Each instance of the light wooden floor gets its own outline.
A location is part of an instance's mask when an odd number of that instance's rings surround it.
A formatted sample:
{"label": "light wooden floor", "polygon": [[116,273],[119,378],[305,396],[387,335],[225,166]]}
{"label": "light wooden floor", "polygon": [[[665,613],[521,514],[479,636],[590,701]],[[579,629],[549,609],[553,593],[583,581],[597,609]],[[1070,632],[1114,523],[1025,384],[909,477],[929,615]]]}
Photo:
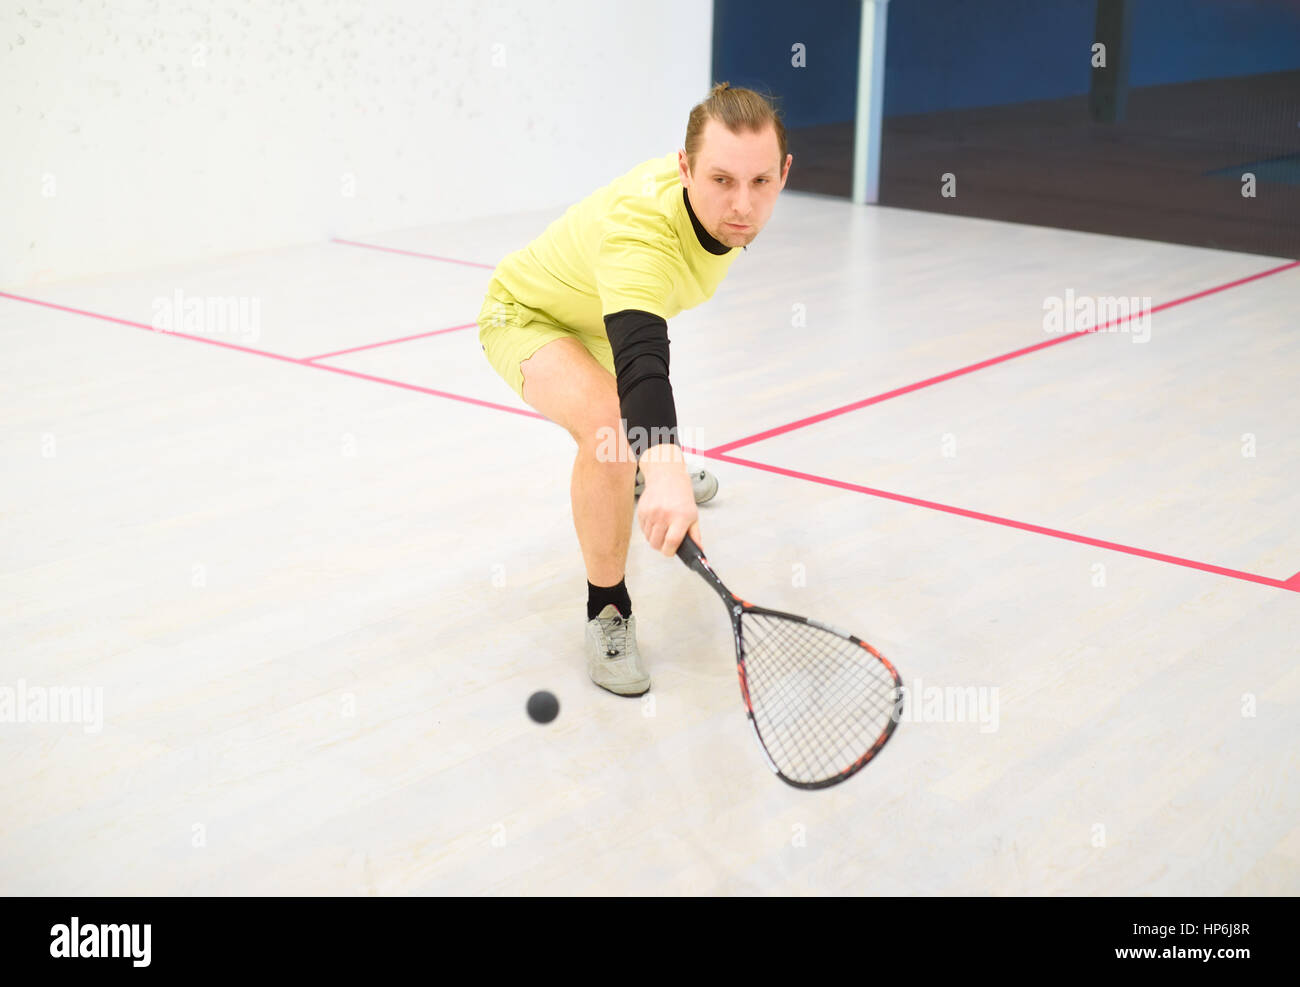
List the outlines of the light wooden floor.
{"label": "light wooden floor", "polygon": [[[616,699],[587,681],[582,656],[584,576],[567,505],[571,440],[552,424],[504,410],[523,407],[486,364],[471,328],[303,363],[296,360],[472,322],[494,261],[540,231],[554,213],[394,233],[368,242],[486,267],[333,243],[15,292],[62,309],[1,297],[0,687],[85,686],[104,690],[103,730],[65,723],[0,723],[0,892],[11,894],[1300,894],[1300,495],[1298,267],[1158,311],[1145,344],[1122,332],[1070,340],[705,459],[722,483],[701,524],[712,564],[751,601],[820,617],[877,642],[914,686],[982,688],[997,699],[997,725],[952,719],[905,721],[880,758],[847,784],[811,794],[787,788],[769,774],[747,730],[721,606],[699,579],[634,536],[628,574],[654,701]],[[670,324],[678,415],[708,449],[1053,338],[1042,329],[1044,297],[1065,294],[1149,296],[1155,306],[1287,264],[1287,260],[881,208],[786,192],[773,219],[711,302]],[[148,331],[157,298],[243,295],[261,303],[258,337],[217,336],[232,347]],[[560,719],[542,728],[524,716],[525,697],[544,687],[560,696]]]}

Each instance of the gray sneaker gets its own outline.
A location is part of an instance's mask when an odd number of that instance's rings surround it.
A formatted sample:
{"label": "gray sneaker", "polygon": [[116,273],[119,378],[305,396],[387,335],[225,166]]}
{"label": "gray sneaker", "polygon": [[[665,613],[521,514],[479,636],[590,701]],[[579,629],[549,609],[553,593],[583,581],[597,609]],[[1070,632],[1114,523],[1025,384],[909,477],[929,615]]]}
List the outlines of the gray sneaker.
{"label": "gray sneaker", "polygon": [[635,638],[635,614],[624,619],[614,604],[607,604],[597,617],[586,623],[586,654],[589,674],[593,682],[609,691],[626,696],[640,696],[650,689],[650,678],[642,665]]}
{"label": "gray sneaker", "polygon": [[[719,484],[715,476],[705,468],[689,473],[691,479],[695,501],[697,505],[711,500],[717,493]],[[638,466],[635,479],[634,494],[638,498],[644,490],[644,478],[642,472]]]}

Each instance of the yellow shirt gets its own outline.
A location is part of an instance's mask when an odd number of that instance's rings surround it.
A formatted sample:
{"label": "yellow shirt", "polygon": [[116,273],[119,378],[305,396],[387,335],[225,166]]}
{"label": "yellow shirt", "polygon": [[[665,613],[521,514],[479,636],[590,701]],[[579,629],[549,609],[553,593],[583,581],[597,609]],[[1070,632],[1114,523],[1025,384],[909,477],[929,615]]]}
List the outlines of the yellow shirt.
{"label": "yellow shirt", "polygon": [[605,336],[604,316],[629,309],[650,312],[666,320],[710,298],[741,251],[733,248],[715,256],[702,246],[686,207],[678,167],[678,156],[676,152],[640,164],[571,207],[528,246],[504,257],[493,276],[517,301],[550,317],[557,324],[593,335]]}

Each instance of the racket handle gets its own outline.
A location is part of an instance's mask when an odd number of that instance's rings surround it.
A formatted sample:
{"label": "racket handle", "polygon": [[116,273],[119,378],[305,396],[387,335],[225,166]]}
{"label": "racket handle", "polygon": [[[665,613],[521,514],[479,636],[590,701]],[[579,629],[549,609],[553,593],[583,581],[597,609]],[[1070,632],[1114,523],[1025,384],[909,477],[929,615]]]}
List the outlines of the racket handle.
{"label": "racket handle", "polygon": [[710,566],[699,545],[688,534],[683,536],[677,551],[678,557],[691,569],[698,573],[719,595],[730,611],[734,597]]}
{"label": "racket handle", "polygon": [[685,534],[676,553],[689,568],[696,568],[696,563],[703,562],[705,558],[701,549],[689,534]]}

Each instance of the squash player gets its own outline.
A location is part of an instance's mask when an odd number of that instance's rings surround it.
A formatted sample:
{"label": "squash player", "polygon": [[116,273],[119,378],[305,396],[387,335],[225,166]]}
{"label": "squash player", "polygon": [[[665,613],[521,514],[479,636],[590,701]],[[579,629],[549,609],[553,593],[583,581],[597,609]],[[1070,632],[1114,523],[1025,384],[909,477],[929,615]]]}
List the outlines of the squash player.
{"label": "squash player", "polygon": [[586,654],[589,674],[596,684],[619,695],[636,696],[647,692],[651,683],[636,646],[635,619],[624,577],[633,509],[650,547],[671,557],[687,532],[701,547],[697,506],[717,493],[717,480],[706,470],[688,472],[681,452],[669,368],[668,319],[709,299],[737,257],[767,223],[792,164],[780,115],[761,94],[720,82],[690,113],[683,150],[644,162],[574,205],[525,248],[510,254],[496,268],[478,318],[480,342],[489,362],[525,402],[569,432],[578,446],[570,484],[573,519],[587,574]]}

